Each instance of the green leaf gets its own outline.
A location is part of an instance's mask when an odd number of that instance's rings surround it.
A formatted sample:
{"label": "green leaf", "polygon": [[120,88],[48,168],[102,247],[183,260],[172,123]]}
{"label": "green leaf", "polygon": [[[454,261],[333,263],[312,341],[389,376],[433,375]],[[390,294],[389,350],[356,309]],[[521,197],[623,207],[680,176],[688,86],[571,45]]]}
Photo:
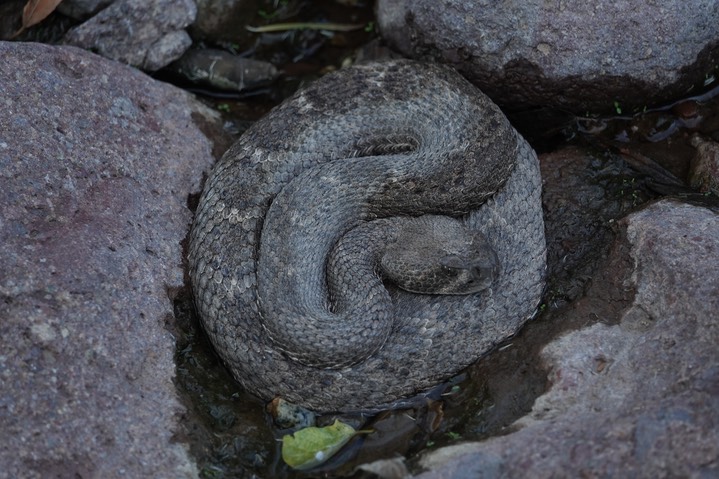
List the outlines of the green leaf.
{"label": "green leaf", "polygon": [[292,435],[285,435],[282,439],[282,458],[290,467],[300,470],[310,469],[325,462],[340,449],[358,432],[352,427],[335,419],[334,424],[322,428],[310,427],[299,430]]}
{"label": "green leaf", "polygon": [[461,434],[451,431],[445,433],[451,440],[457,440],[461,438]]}

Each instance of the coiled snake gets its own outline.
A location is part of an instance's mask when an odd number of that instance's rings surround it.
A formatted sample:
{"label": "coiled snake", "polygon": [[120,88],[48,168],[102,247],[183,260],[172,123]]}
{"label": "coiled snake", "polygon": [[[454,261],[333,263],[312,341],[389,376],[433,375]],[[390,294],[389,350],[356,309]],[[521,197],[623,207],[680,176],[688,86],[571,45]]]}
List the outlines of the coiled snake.
{"label": "coiled snake", "polygon": [[[190,276],[201,321],[215,347],[237,380],[253,393],[265,399],[277,396],[319,411],[370,409],[386,406],[429,387],[461,370],[518,330],[534,313],[543,288],[545,245],[540,196],[541,182],[536,155],[491,101],[450,68],[401,60],[348,67],[319,79],[270,112],[245,132],[213,168],[200,200],[190,238],[189,254]],[[410,277],[403,272],[418,258],[434,263],[431,269]],[[385,262],[397,268],[379,278],[375,272]],[[422,290],[424,282],[437,283]]]}

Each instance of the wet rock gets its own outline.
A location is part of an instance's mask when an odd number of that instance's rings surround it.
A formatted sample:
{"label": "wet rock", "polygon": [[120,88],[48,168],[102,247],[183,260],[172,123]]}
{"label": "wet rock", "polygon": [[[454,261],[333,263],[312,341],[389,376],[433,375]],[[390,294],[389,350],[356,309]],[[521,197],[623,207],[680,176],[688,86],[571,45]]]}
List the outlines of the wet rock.
{"label": "wet rock", "polygon": [[614,222],[648,199],[648,194],[638,173],[629,168],[621,157],[607,152],[600,153],[575,146],[570,146],[539,156],[543,183],[542,199],[546,225],[548,269],[548,303],[554,307],[565,304],[580,297],[585,291],[586,285],[597,269],[599,263],[608,252],[615,235]]}
{"label": "wet rock", "polygon": [[702,138],[699,134],[694,134],[690,141],[692,146],[696,148],[696,152],[691,161],[689,175],[689,183],[693,187],[704,193],[710,192],[719,196],[719,143]]}
{"label": "wet rock", "polygon": [[245,27],[255,16],[260,6],[258,0],[197,0],[197,19],[190,29],[193,39],[217,43],[229,42],[239,44],[241,51],[250,46],[247,44],[253,36]]}
{"label": "wet rock", "polygon": [[181,56],[190,46],[192,41],[184,29],[194,21],[196,14],[196,4],[191,0],[116,0],[108,7],[84,23],[70,30],[63,39],[64,43],[95,51],[101,55],[147,71],[155,71],[167,65]]}
{"label": "wet rock", "polygon": [[64,0],[57,6],[57,11],[78,20],[85,20],[111,4],[114,0]]}
{"label": "wet rock", "polygon": [[240,92],[254,89],[271,84],[278,77],[279,73],[275,66],[268,62],[247,58],[243,58],[225,51],[212,49],[202,49],[196,50],[190,49],[180,59],[170,65],[168,69],[195,84],[215,89]]}
{"label": "wet rock", "polygon": [[300,429],[315,426],[316,422],[316,416],[314,412],[302,407],[288,402],[280,398],[275,398],[266,406],[276,425],[281,429],[291,429],[289,428]]}
{"label": "wet rock", "polygon": [[197,477],[197,473],[184,445],[176,439],[183,413],[173,380],[175,375],[172,296],[183,284],[182,245],[192,215],[186,206],[187,192],[199,190],[200,174],[212,164],[211,145],[195,123],[200,120],[211,126],[216,121],[212,113],[181,90],[155,81],[138,71],[72,47],[0,42],[0,103],[2,110],[0,117],[0,258],[0,405],[0,460],[2,477]]}
{"label": "wet rock", "polygon": [[604,0],[589,5],[581,0],[554,2],[500,2],[452,0],[440,3],[429,0],[379,0],[377,7],[378,25],[383,36],[394,48],[413,58],[431,59],[451,64],[500,104],[512,108],[539,106],[563,107],[580,114],[587,110],[612,111],[616,101],[624,113],[682,95],[690,86],[701,83],[713,69],[719,55],[719,4],[713,1],[687,2],[676,0],[661,2],[615,2]]}
{"label": "wet rock", "polygon": [[512,425],[508,434],[483,441],[444,448],[424,456],[420,465],[432,470],[418,477],[524,477],[530,470],[533,477],[713,477],[719,474],[719,424],[716,413],[719,408],[719,327],[719,255],[719,216],[709,209],[663,200],[621,220],[623,238],[615,246],[611,260],[628,252],[633,271],[619,288],[636,292],[629,306],[615,313],[611,306],[596,302],[594,313],[599,321],[564,335],[548,344],[540,354],[552,386],[536,400],[531,413]]}

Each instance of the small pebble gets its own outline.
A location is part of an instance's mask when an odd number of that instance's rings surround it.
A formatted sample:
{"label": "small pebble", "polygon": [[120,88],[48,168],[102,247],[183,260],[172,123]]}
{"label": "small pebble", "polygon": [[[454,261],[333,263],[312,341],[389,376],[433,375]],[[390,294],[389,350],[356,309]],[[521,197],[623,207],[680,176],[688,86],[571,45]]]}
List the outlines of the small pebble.
{"label": "small pebble", "polygon": [[691,137],[690,144],[697,149],[690,163],[689,178],[689,183],[692,188],[695,188],[704,193],[712,193],[719,196],[719,143],[706,139],[696,133]]}

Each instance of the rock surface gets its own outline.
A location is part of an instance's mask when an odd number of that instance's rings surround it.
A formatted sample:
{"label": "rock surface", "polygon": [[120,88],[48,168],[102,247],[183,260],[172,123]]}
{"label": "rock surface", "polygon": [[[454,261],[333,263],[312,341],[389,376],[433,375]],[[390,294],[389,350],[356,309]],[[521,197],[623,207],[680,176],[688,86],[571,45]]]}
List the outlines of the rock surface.
{"label": "rock surface", "polygon": [[477,443],[469,443],[441,449],[422,458],[421,465],[432,470],[419,476],[423,478],[496,477],[524,477],[530,470],[533,477],[716,477],[719,473],[719,353],[716,346],[719,341],[719,216],[708,209],[664,200],[633,214],[621,222],[624,237],[613,250],[614,261],[628,249],[633,271],[622,288],[636,290],[632,304],[616,316],[596,302],[599,322],[556,339],[545,347],[541,355],[549,374],[551,388],[535,402],[532,412],[512,426],[514,432]]}
{"label": "rock surface", "polygon": [[95,51],[101,55],[136,67],[148,71],[156,71],[177,59],[193,44],[190,36],[184,29],[195,20],[197,8],[193,0],[116,0],[112,4],[84,23],[70,30],[64,37],[64,43]]}
{"label": "rock surface", "polygon": [[192,215],[186,206],[187,192],[198,190],[202,171],[212,163],[211,145],[194,121],[213,121],[205,108],[179,89],[151,80],[141,72],[72,47],[52,47],[38,44],[0,43],[0,171],[3,187],[0,191],[0,255],[3,259],[0,286],[0,477],[193,477],[198,475],[184,445],[173,439],[183,412],[174,383],[173,291],[183,286],[182,246]]}
{"label": "rock surface", "polygon": [[586,109],[601,110],[613,109],[615,100],[627,111],[683,94],[691,85],[702,82],[719,59],[719,4],[711,0],[650,2],[617,2],[605,0],[588,4],[580,0],[556,2],[503,2],[451,0],[439,3],[432,0],[379,0],[377,7],[378,25],[383,36],[394,48],[413,58],[432,59],[453,65],[497,102],[511,108],[545,105],[566,108],[582,114]]}

